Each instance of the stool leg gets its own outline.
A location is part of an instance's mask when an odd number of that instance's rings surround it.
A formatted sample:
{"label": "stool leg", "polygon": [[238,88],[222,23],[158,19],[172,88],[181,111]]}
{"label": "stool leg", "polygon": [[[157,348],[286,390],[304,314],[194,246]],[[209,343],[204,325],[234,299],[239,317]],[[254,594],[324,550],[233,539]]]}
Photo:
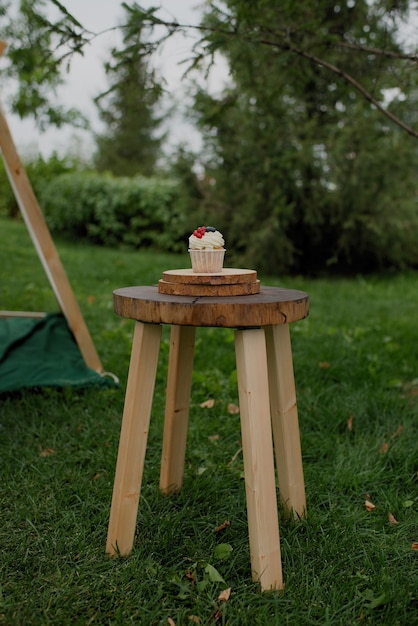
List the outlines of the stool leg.
{"label": "stool leg", "polygon": [[273,434],[280,494],[282,505],[289,516],[300,517],[306,513],[306,502],[299,429],[293,366],[289,328],[288,324],[279,325],[265,327],[268,361],[270,398]]}
{"label": "stool leg", "polygon": [[262,590],[283,588],[275,477],[268,385],[268,379],[265,334],[262,329],[236,330],[235,339],[243,452],[250,546],[253,579],[260,582]]}
{"label": "stool leg", "polygon": [[136,322],[128,377],[118,454],[107,538],[106,551],[113,556],[119,554],[126,556],[132,552],[147,441],[161,337],[161,326]]}
{"label": "stool leg", "polygon": [[186,445],[193,365],[195,334],[195,327],[171,326],[170,349],[167,384],[165,416],[160,481],[160,488],[166,495],[181,488],[183,480]]}

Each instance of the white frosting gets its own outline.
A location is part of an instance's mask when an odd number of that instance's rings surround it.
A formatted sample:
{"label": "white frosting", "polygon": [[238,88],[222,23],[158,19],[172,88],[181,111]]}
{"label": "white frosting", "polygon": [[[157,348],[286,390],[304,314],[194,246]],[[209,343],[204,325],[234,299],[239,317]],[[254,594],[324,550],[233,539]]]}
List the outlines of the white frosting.
{"label": "white frosting", "polygon": [[199,238],[192,234],[189,238],[189,249],[193,250],[204,249],[223,249],[224,245],[224,239],[222,234],[218,231],[213,232],[211,231],[206,231],[202,238]]}

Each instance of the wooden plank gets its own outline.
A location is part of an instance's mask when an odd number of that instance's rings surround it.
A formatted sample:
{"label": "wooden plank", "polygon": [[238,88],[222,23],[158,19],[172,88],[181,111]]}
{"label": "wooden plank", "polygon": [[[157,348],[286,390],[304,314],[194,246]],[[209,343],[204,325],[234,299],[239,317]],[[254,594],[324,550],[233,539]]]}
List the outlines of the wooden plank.
{"label": "wooden plank", "polygon": [[155,382],[161,335],[161,325],[145,325],[138,322],[135,326],[122,423],[109,523],[106,550],[108,554],[128,556],[132,551],[141,486]]}
{"label": "wooden plank", "polygon": [[41,319],[47,316],[47,312],[36,312],[14,311],[8,311],[4,310],[0,312],[0,318],[15,318],[13,317],[26,318]]}
{"label": "wooden plank", "polygon": [[181,489],[183,481],[187,434],[194,353],[195,333],[195,327],[172,326],[170,338],[170,348],[167,383],[165,416],[160,481],[160,490],[167,495],[174,491]]}
{"label": "wooden plank", "polygon": [[262,590],[281,589],[283,584],[279,532],[274,464],[269,401],[267,363],[265,337],[263,329],[236,331],[235,339],[243,454],[248,517],[250,547],[253,579],[260,582]]}
{"label": "wooden plank", "polygon": [[38,203],[17,152],[4,114],[0,106],[0,147],[8,176],[21,212],[33,242],[58,302],[79,347],[87,366],[96,371],[101,373],[103,368],[76,300]]}
{"label": "wooden plank", "polygon": [[287,323],[303,319],[309,314],[309,298],[307,293],[301,291],[269,287],[260,287],[260,293],[246,296],[209,297],[177,296],[167,295],[159,293],[157,287],[140,286],[119,289],[113,292],[114,307],[115,313],[121,316],[145,322],[192,326],[235,327],[253,327]]}
{"label": "wooden plank", "polygon": [[216,274],[202,273],[195,273],[191,268],[184,269],[168,270],[163,272],[162,278],[165,282],[202,285],[219,285],[248,283],[256,282],[258,273],[254,270],[233,268],[223,268],[221,272]]}
{"label": "wooden plank", "polygon": [[298,417],[289,326],[284,325],[265,328],[268,360],[270,398],[274,443],[281,502],[288,515],[297,518],[306,515],[306,502]]}
{"label": "wooden plank", "polygon": [[167,282],[160,280],[158,284],[158,289],[159,293],[171,295],[190,296],[201,296],[205,297],[212,296],[218,297],[233,296],[244,296],[259,293],[260,289],[260,281],[249,283],[227,284],[214,285],[206,284],[198,284],[176,283]]}

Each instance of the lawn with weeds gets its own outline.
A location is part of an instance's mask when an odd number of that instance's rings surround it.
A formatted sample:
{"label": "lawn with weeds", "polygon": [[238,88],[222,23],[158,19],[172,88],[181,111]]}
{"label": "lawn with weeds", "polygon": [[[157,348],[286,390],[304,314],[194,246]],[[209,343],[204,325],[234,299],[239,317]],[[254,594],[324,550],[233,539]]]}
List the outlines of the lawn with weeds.
{"label": "lawn with weeds", "polygon": [[[230,626],[279,625],[410,625],[418,623],[418,287],[418,272],[334,280],[260,276],[262,283],[305,290],[310,294],[311,314],[307,319],[292,325],[291,330],[308,510],[308,518],[294,523],[279,516],[285,588],[282,592],[262,593],[251,579],[239,421],[233,331],[228,329],[198,329],[184,485],[180,493],[164,498],[158,488],[169,337],[169,328],[164,328],[134,549],[130,558],[108,558],[104,552],[133,327],[133,321],[118,318],[112,311],[112,289],[137,284],[155,284],[165,269],[190,266],[187,255],[166,255],[148,251],[116,250],[58,241],[58,249],[104,367],[120,377],[120,388],[103,390],[42,389],[0,394],[0,530],[1,536],[0,623],[15,625],[133,624],[150,625],[226,624]],[[0,308],[11,310],[59,310],[23,223],[0,220]],[[219,594],[230,588],[230,598]]]}

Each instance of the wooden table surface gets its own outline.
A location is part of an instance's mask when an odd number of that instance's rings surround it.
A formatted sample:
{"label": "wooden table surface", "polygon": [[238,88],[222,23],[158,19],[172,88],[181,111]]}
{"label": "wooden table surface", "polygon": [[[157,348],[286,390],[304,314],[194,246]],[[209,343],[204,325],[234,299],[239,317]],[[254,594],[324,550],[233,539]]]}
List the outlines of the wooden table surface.
{"label": "wooden table surface", "polygon": [[214,327],[247,328],[290,323],[306,318],[309,313],[309,295],[303,291],[273,287],[261,287],[260,293],[251,295],[214,297],[208,296],[178,296],[159,293],[157,286],[133,286],[115,290],[113,294],[114,310],[117,315],[146,323],[165,324],[185,326],[207,326]]}

